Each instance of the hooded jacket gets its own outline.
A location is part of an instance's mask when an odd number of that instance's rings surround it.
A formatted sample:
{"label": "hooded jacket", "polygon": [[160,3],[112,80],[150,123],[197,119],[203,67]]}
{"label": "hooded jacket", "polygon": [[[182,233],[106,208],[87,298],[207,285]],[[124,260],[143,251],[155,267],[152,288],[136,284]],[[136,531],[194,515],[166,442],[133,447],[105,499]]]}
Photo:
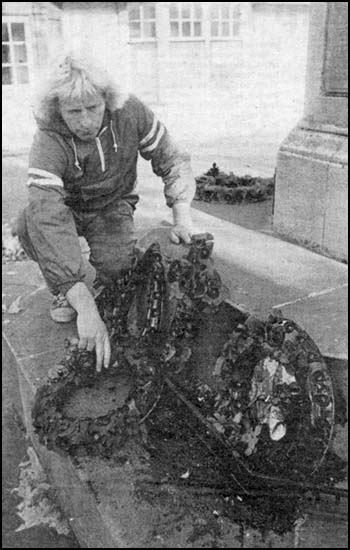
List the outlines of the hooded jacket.
{"label": "hooded jacket", "polygon": [[153,172],[163,180],[166,203],[169,207],[181,202],[189,204],[194,196],[195,182],[191,171],[189,155],[180,151],[171,139],[165,127],[148,107],[134,96],[130,96],[122,107],[112,112],[106,109],[101,129],[92,146],[84,153],[84,143],[72,134],[59,113],[45,121],[37,119],[38,129],[35,135],[29,157],[29,205],[26,211],[26,222],[28,234],[36,253],[38,262],[51,288],[64,293],[83,277],[82,259],[72,209],[75,213],[94,212],[110,207],[120,200],[127,200],[134,208],[139,198],[136,192],[138,154],[152,163]]}

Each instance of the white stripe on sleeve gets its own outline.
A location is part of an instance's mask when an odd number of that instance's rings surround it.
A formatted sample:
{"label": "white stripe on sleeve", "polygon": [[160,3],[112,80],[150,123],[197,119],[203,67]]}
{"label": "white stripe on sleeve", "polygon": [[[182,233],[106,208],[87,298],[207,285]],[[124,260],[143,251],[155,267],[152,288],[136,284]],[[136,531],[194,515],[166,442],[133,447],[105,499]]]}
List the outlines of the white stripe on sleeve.
{"label": "white stripe on sleeve", "polygon": [[55,187],[59,187],[63,188],[64,186],[62,179],[56,175],[47,171],[39,169],[33,168],[29,168],[28,172],[29,178],[27,182],[27,186],[35,185],[39,185],[47,187],[51,186]]}
{"label": "white stripe on sleeve", "polygon": [[154,118],[151,130],[150,131],[140,142],[140,148],[153,138],[155,134],[158,122],[157,118],[155,116]]}
{"label": "white stripe on sleeve", "polygon": [[160,128],[157,135],[156,139],[153,144],[147,147],[142,148],[140,152],[145,153],[153,151],[158,145],[165,131],[165,128],[163,124],[161,124]]}
{"label": "white stripe on sleeve", "polygon": [[63,181],[59,178],[54,179],[36,178],[29,178],[27,182],[27,186],[29,187],[33,185],[36,185],[48,187],[58,187],[63,188],[64,186]]}
{"label": "white stripe on sleeve", "polygon": [[36,176],[40,176],[46,178],[54,178],[54,179],[58,178],[60,179],[57,175],[52,173],[45,170],[44,170],[31,167],[28,170],[28,175],[30,176],[34,175]]}

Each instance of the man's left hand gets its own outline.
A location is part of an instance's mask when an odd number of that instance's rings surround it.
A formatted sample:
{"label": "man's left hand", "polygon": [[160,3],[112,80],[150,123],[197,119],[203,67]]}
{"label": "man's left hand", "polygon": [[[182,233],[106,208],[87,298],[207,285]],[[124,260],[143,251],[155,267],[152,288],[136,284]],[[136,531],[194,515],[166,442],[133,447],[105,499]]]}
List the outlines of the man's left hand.
{"label": "man's left hand", "polygon": [[190,211],[190,205],[187,203],[182,202],[174,204],[172,211],[173,210],[174,227],[172,229],[170,234],[170,238],[173,243],[178,244],[182,241],[186,244],[188,244],[191,242],[191,238],[194,233]]}
{"label": "man's left hand", "polygon": [[179,225],[175,225],[172,229],[170,233],[170,238],[173,243],[178,244],[183,241],[185,244],[189,244],[191,242],[191,238],[193,233],[193,230],[191,226]]}

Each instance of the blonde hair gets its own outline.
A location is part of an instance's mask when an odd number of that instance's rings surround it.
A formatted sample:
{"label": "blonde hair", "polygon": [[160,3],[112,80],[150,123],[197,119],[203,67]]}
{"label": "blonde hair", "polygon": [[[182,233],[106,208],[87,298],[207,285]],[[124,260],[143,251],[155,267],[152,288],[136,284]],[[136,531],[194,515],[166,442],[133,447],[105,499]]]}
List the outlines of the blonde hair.
{"label": "blonde hair", "polygon": [[104,98],[107,108],[112,112],[123,107],[128,95],[114,82],[109,74],[100,64],[95,61],[72,54],[65,54],[54,63],[53,68],[48,76],[40,84],[40,90],[37,94],[36,106],[34,107],[35,115],[42,120],[47,121],[51,120],[59,114],[59,102],[67,100],[84,100],[96,95],[100,95]]}

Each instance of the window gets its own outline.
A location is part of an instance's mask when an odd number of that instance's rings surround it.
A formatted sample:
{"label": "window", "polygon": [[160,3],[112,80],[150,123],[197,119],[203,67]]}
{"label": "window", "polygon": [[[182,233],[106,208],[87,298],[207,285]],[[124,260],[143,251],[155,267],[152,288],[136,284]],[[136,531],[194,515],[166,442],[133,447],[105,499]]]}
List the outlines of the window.
{"label": "window", "polygon": [[221,2],[217,3],[212,3],[210,10],[211,34],[211,38],[228,38],[237,37],[240,35],[241,15],[241,11],[239,3],[231,2]]}
{"label": "window", "polygon": [[156,13],[155,4],[143,4],[131,3],[129,10],[129,34],[130,40],[151,40],[156,38]]}
{"label": "window", "polygon": [[2,22],[2,85],[25,84],[29,82],[28,60],[25,27],[24,23],[18,22]]}
{"label": "window", "polygon": [[171,38],[200,38],[202,35],[202,8],[199,2],[174,2],[170,4],[170,34]]}

